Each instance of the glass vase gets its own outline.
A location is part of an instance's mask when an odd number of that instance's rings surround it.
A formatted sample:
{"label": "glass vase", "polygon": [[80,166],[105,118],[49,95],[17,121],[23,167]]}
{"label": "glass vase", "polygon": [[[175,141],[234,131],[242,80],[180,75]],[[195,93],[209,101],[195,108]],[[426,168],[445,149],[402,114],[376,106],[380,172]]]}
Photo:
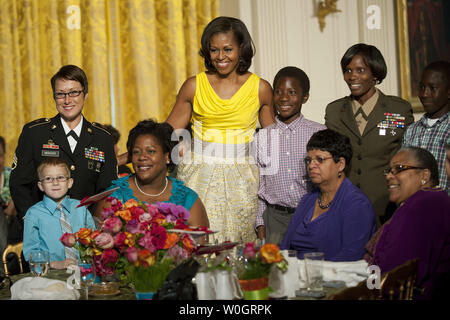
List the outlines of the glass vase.
{"label": "glass vase", "polygon": [[261,277],[263,278],[251,279],[245,280],[239,279],[239,283],[243,292],[244,300],[268,300],[269,298],[268,294],[269,294],[269,277]]}

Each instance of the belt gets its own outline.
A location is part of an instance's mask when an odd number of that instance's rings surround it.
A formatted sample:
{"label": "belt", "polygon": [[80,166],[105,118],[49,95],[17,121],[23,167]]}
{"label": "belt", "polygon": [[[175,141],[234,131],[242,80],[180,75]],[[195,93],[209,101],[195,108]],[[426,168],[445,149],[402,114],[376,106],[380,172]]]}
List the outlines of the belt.
{"label": "belt", "polygon": [[296,208],[282,206],[274,204],[267,203],[268,206],[277,210],[285,212],[292,214],[295,212]]}

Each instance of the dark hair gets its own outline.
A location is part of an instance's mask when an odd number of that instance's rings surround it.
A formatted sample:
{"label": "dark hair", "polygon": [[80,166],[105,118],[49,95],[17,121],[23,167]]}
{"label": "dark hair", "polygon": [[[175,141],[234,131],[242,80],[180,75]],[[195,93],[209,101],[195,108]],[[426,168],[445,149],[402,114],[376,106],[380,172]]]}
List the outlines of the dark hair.
{"label": "dark hair", "polygon": [[102,127],[109,132],[112,138],[113,142],[114,146],[115,145],[119,142],[121,135],[119,131],[114,127],[110,124],[101,124]]}
{"label": "dark hair", "polygon": [[4,152],[6,152],[6,145],[5,140],[1,135],[0,137],[0,144],[2,147]]}
{"label": "dark hair", "polygon": [[429,170],[431,174],[430,179],[430,183],[431,181],[433,187],[439,184],[439,176],[438,165],[436,160],[434,156],[427,150],[422,148],[410,146],[411,147],[405,147],[400,149],[397,154],[401,152],[406,152],[414,159],[416,163],[415,165]]}
{"label": "dark hair", "polygon": [[62,67],[61,67],[57,73],[51,78],[51,82],[53,93],[55,93],[55,83],[57,79],[62,79],[76,81],[80,83],[83,88],[83,93],[86,95],[88,92],[88,83],[87,78],[83,70],[77,66],[73,65],[66,65]]}
{"label": "dark hair", "polygon": [[275,76],[273,82],[273,89],[275,89],[277,82],[280,78],[287,77],[289,77],[294,78],[298,80],[300,85],[303,90],[304,95],[309,93],[310,87],[310,82],[308,77],[304,71],[296,67],[292,66],[288,66],[279,70],[277,74]]}
{"label": "dark hair", "polygon": [[386,76],[387,72],[387,66],[383,56],[379,50],[375,46],[369,45],[362,43],[358,43],[349,48],[345,53],[340,62],[342,71],[344,73],[346,68],[353,58],[357,55],[361,56],[366,64],[370,67],[372,73],[376,79],[378,84],[382,83]]}
{"label": "dark hair", "polygon": [[173,131],[173,127],[167,123],[159,123],[151,119],[147,119],[139,122],[134,128],[130,130],[126,146],[128,153],[128,161],[131,162],[132,152],[137,138],[142,135],[151,135],[155,137],[158,141],[163,150],[164,153],[169,153],[169,157],[170,163],[167,165],[169,173],[174,169],[175,165],[171,158],[171,154],[172,150],[178,142],[176,141],[172,141],[171,139]]}
{"label": "dark hair", "polygon": [[348,137],[330,129],[325,129],[316,132],[312,135],[306,146],[307,151],[315,150],[317,149],[328,152],[332,155],[333,159],[336,163],[343,157],[346,163],[344,171],[347,176],[350,169],[352,154],[353,156],[352,147],[350,141]]}
{"label": "dark hair", "polygon": [[62,166],[67,170],[68,176],[69,178],[71,171],[70,173],[69,165],[66,160],[56,157],[49,157],[44,159],[44,160],[40,162],[37,168],[38,179],[42,179],[42,173],[45,167],[54,166]]}
{"label": "dark hair", "polygon": [[201,47],[199,52],[200,56],[204,58],[204,62],[205,66],[208,71],[217,72],[211,61],[210,54],[210,41],[213,35],[220,33],[225,33],[232,31],[235,39],[240,49],[240,53],[239,62],[237,68],[237,73],[244,74],[250,68],[255,51],[254,44],[245,24],[240,20],[235,18],[222,16],[214,19],[208,23],[203,32],[201,39]]}
{"label": "dark hair", "polygon": [[432,62],[425,67],[422,73],[423,74],[427,71],[433,71],[441,73],[446,79],[447,83],[450,84],[450,62],[442,60],[438,60],[440,61],[436,61]]}

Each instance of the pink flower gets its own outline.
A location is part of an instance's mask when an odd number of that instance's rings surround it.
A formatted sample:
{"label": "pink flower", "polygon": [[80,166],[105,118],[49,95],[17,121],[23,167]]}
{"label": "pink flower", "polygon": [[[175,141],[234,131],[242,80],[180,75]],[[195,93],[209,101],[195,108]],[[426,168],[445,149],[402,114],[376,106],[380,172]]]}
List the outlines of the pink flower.
{"label": "pink flower", "polygon": [[255,247],[254,243],[252,242],[247,242],[243,250],[243,254],[246,258],[251,259],[253,259],[256,255],[258,250]]}
{"label": "pink flower", "polygon": [[153,238],[154,238],[151,233],[152,232],[148,232],[146,233],[145,233],[143,237],[142,237],[138,240],[138,244],[151,252],[155,252],[157,248],[155,246],[153,242]]}
{"label": "pink flower", "polygon": [[101,259],[104,264],[113,263],[115,263],[118,259],[119,255],[117,251],[113,249],[107,249],[103,251]]}
{"label": "pink flower", "polygon": [[129,262],[133,263],[137,261],[138,260],[138,256],[137,249],[134,247],[131,247],[127,248],[125,253],[126,257],[127,258]]}
{"label": "pink flower", "polygon": [[103,275],[113,275],[115,271],[113,266],[107,266],[102,260],[102,256],[94,256],[94,261],[96,274],[100,276]]}
{"label": "pink flower", "polygon": [[102,229],[107,232],[113,233],[114,234],[120,231],[123,225],[121,219],[115,216],[114,216],[107,219],[103,222]]}
{"label": "pink flower", "polygon": [[173,258],[176,263],[178,263],[178,262],[188,258],[188,252],[179,246],[176,245],[168,249],[168,255]]}
{"label": "pink flower", "polygon": [[74,234],[68,233],[64,233],[59,240],[61,241],[64,246],[68,247],[72,247],[74,246],[76,242],[76,238]]}
{"label": "pink flower", "polygon": [[145,205],[147,208],[148,213],[150,214],[152,218],[156,215],[159,214],[159,211],[157,207],[152,204],[146,203],[145,204]]}
{"label": "pink flower", "polygon": [[96,245],[101,249],[109,249],[113,247],[114,245],[114,240],[111,234],[107,233],[108,232],[103,232],[96,237],[95,240]]}
{"label": "pink flower", "polygon": [[151,220],[151,215],[148,213],[143,213],[143,214],[139,216],[139,222],[150,222]]}

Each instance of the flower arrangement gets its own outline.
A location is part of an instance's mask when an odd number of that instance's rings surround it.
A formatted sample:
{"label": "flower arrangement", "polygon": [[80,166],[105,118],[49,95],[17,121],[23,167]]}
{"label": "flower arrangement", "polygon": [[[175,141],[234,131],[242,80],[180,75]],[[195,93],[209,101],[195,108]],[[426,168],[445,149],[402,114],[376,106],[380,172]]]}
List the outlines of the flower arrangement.
{"label": "flower arrangement", "polygon": [[172,203],[161,203],[151,204],[130,199],[123,204],[117,198],[109,197],[106,201],[110,203],[110,207],[104,209],[102,213],[104,221],[100,230],[80,229],[76,234],[64,234],[60,239],[64,245],[75,247],[79,252],[81,257],[92,257],[97,275],[118,275],[122,280],[132,283],[137,291],[155,291],[162,286],[168,273],[180,262],[189,257],[194,249],[194,242],[188,234],[179,234],[169,231],[173,229],[192,230],[186,225],[190,214],[183,206],[179,206]]}
{"label": "flower arrangement", "polygon": [[254,242],[250,242],[245,244],[242,252],[240,268],[238,270],[238,277],[242,280],[247,280],[268,277],[272,266],[274,264],[283,272],[287,271],[288,264],[282,255],[278,246],[270,243],[265,244],[259,248],[256,247]]}
{"label": "flower arrangement", "polygon": [[243,294],[245,300],[267,300],[270,290],[269,285],[269,276],[271,267],[274,265],[283,272],[287,271],[288,264],[282,255],[278,246],[270,243],[262,245],[260,248],[255,246],[255,243],[250,242],[246,243],[239,258],[240,264],[239,263],[238,273],[239,283],[241,287]]}

